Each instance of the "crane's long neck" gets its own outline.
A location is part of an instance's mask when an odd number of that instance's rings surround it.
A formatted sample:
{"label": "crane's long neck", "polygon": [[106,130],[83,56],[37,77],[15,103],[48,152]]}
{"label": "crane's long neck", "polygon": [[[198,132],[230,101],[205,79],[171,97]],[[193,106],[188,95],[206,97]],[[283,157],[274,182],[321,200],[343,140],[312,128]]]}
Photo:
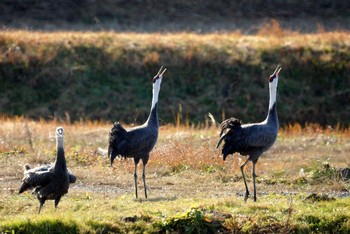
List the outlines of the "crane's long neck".
{"label": "crane's long neck", "polygon": [[277,105],[276,101],[277,93],[277,87],[278,79],[277,79],[272,82],[269,83],[269,90],[270,94],[269,107],[267,118],[267,122],[273,123],[278,125]]}
{"label": "crane's long neck", "polygon": [[159,93],[160,89],[161,79],[160,77],[158,80],[157,79],[153,85],[153,87],[152,94],[153,92],[152,99],[152,103],[150,112],[149,116],[147,120],[147,123],[150,124],[155,125],[153,126],[158,127],[159,123],[158,122],[158,112],[157,114],[158,100]]}
{"label": "crane's long neck", "polygon": [[61,138],[57,138],[56,141],[56,159],[54,169],[55,172],[65,172],[67,168],[66,163],[65,155],[64,152],[63,141],[63,137]]}

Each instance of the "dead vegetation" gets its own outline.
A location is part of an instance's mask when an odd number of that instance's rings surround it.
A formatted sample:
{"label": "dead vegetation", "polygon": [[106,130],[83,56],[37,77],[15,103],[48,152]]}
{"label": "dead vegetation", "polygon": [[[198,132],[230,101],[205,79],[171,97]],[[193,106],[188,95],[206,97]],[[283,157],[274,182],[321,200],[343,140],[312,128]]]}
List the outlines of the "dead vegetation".
{"label": "dead vegetation", "polygon": [[[21,118],[12,119],[2,118],[2,125],[0,129],[0,141],[1,173],[4,178],[10,178],[9,183],[21,179],[22,167],[25,163],[35,164],[51,162],[54,158],[55,143],[54,138],[54,131],[57,126],[63,125],[66,130],[65,150],[69,166],[78,176],[80,183],[88,185],[104,185],[122,187],[129,191],[132,187],[133,162],[124,159],[110,167],[105,152],[108,134],[111,124],[103,122],[86,122],[71,124],[49,121],[32,121]],[[258,182],[269,190],[277,189],[279,186],[286,187],[291,191],[298,189],[298,185],[309,184],[312,180],[317,188],[320,183],[316,181],[320,176],[324,176],[333,190],[340,192],[347,189],[336,178],[334,173],[322,172],[323,165],[325,161],[334,168],[344,168],[349,167],[349,160],[347,154],[350,148],[350,137],[348,129],[339,129],[323,128],[318,125],[311,124],[302,129],[299,125],[291,125],[281,130],[277,141],[273,148],[263,156],[259,162],[258,173]],[[220,151],[216,148],[218,129],[214,127],[200,129],[181,126],[176,127],[168,125],[160,127],[160,137],[157,145],[151,155],[149,165],[147,169],[153,187],[161,189],[165,186],[173,187],[177,190],[188,193],[192,184],[209,178],[213,185],[221,187],[230,184],[240,187],[241,182],[239,166],[242,162],[242,157],[238,155],[230,156],[225,163],[219,155]],[[179,184],[188,188],[183,190],[175,187]],[[12,184],[11,189],[16,190],[15,184]],[[323,192],[327,191],[328,187],[322,188]],[[208,186],[204,183],[203,190]],[[309,183],[303,183],[303,179]],[[241,192],[240,188],[235,192]],[[249,165],[247,170],[251,169]]]}

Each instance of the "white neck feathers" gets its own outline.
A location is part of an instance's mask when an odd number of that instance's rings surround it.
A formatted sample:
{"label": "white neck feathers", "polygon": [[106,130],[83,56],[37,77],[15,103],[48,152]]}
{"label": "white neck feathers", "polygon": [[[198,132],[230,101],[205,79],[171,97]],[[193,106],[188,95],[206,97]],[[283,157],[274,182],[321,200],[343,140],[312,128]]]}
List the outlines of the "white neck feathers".
{"label": "white neck feathers", "polygon": [[152,92],[153,94],[152,101],[152,105],[151,109],[153,109],[158,102],[158,98],[160,89],[160,85],[161,85],[162,78],[158,78],[153,84],[153,88]]}
{"label": "white neck feathers", "polygon": [[269,89],[270,95],[269,106],[269,110],[272,109],[273,106],[276,102],[277,86],[278,82],[278,78],[277,77],[271,82],[269,82]]}

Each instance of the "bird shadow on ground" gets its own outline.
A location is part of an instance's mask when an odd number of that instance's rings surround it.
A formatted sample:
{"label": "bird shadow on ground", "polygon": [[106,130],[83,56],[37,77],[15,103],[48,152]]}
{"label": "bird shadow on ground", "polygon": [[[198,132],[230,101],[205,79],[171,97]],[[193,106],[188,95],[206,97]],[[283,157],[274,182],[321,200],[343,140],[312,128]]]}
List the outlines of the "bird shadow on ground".
{"label": "bird shadow on ground", "polygon": [[158,197],[146,198],[148,199],[144,198],[135,198],[134,201],[137,202],[141,202],[139,203],[146,202],[152,202],[167,201],[172,201],[177,199],[177,197],[176,196],[172,196],[170,197]]}

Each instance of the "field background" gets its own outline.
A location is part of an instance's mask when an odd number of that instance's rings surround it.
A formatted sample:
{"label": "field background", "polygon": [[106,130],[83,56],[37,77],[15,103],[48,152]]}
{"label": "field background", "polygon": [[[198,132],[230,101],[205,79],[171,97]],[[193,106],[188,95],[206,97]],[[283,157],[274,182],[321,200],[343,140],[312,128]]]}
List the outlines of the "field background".
{"label": "field background", "polygon": [[[127,2],[121,1],[62,1],[58,3],[47,1],[18,1],[2,2],[0,22],[3,28],[0,38],[1,65],[0,70],[0,112],[10,116],[24,115],[30,118],[63,119],[74,122],[82,119],[91,120],[119,120],[128,124],[141,123],[147,116],[151,99],[150,80],[163,64],[168,69],[160,94],[162,112],[159,117],[162,124],[182,122],[196,124],[204,123],[209,111],[220,121],[227,116],[235,116],[247,122],[256,121],[265,118],[268,101],[268,85],[266,80],[279,63],[283,66],[278,95],[280,121],[283,126],[297,122],[303,125],[307,123],[318,123],[324,126],[338,124],[347,127],[350,110],[347,102],[350,98],[350,68],[349,3],[345,1],[292,1],[287,3],[275,0],[266,4],[261,1],[246,1],[231,3],[220,1],[211,5],[201,1],[194,3],[175,1],[171,3],[134,1]],[[145,24],[153,25],[152,30]],[[174,23],[175,28],[167,27]]]}
{"label": "field background", "polygon": [[[11,233],[106,233],[110,232],[129,233],[184,233],[249,233],[350,232],[349,181],[339,175],[339,169],[350,167],[349,101],[350,97],[350,3],[344,0],[328,1],[277,1],[196,1],[100,1],[91,0],[61,1],[0,1],[0,232]],[[244,122],[261,121],[266,117],[268,102],[268,88],[267,79],[278,63],[283,66],[280,76],[277,101],[281,128],[276,143],[257,163],[258,185],[258,203],[243,202],[244,187],[239,166],[245,158],[238,155],[230,156],[224,163],[215,146],[218,139],[219,127],[209,121],[207,115],[210,111],[218,122],[233,115]],[[168,68],[161,87],[159,103],[160,133],[159,140],[151,155],[146,174],[149,187],[149,199],[142,199],[143,188],[139,182],[140,199],[134,199],[133,176],[133,162],[128,160],[117,161],[111,168],[105,155],[108,133],[112,123],[117,120],[129,126],[142,123],[148,115],[151,102],[151,79],[162,65]],[[44,207],[41,214],[37,216],[38,201],[29,193],[17,195],[24,163],[34,165],[53,162],[55,154],[54,130],[60,124],[66,129],[65,148],[69,168],[77,175],[78,180],[63,199],[56,211],[49,200]],[[251,164],[246,169],[251,189]]]}

